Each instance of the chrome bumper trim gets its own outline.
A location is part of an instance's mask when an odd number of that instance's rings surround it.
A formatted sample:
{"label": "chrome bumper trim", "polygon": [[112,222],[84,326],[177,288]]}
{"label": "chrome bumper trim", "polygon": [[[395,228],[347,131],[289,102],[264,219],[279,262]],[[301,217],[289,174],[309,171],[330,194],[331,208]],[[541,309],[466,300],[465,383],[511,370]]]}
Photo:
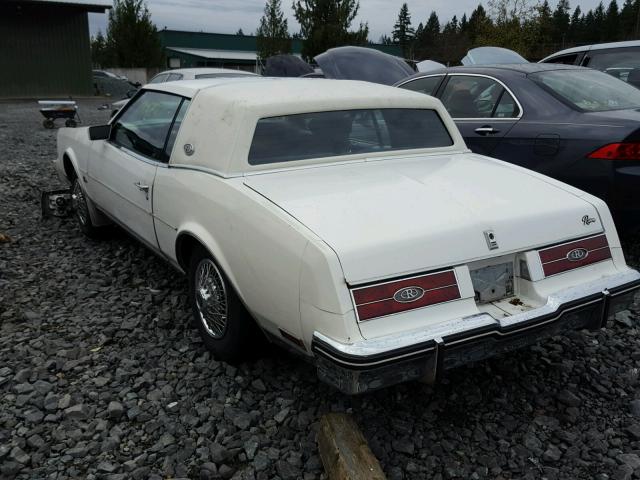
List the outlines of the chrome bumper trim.
{"label": "chrome bumper trim", "polygon": [[[615,298],[640,288],[640,273],[629,269],[623,272],[565,289],[551,295],[544,306],[505,318],[497,319],[486,313],[459,318],[436,325],[368,340],[362,340],[347,344],[336,341],[318,332],[314,332],[312,348],[317,357],[322,359],[322,373],[319,365],[319,373],[324,380],[336,384],[331,378],[331,369],[338,369],[342,377],[348,372],[370,372],[393,369],[397,365],[411,365],[417,373],[420,368],[418,363],[436,356],[434,368],[437,372],[492,355],[492,346],[496,345],[496,351],[509,351],[534,342],[538,335],[543,338],[561,329],[599,328],[605,325],[609,306]],[[336,386],[347,393],[357,393],[373,389],[359,384],[355,392],[341,384]],[[391,372],[385,372],[385,382],[392,380]],[[407,380],[404,375],[399,381]],[[537,328],[539,332],[532,333]]]}

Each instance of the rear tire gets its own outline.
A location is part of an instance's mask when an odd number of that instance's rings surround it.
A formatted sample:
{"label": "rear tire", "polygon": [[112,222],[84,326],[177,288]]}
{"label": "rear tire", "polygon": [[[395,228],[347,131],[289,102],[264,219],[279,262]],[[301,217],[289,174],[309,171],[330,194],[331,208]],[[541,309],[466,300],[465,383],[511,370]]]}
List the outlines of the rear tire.
{"label": "rear tire", "polygon": [[93,225],[90,214],[86,196],[81,186],[77,176],[74,176],[71,187],[71,202],[74,214],[78,222],[80,230],[87,236],[91,238],[97,238],[100,232],[99,228]]}
{"label": "rear tire", "polygon": [[53,129],[55,126],[54,121],[51,119],[45,119],[43,122],[43,126],[48,129]]}
{"label": "rear tire", "polygon": [[203,247],[197,247],[191,257],[189,267],[189,297],[196,326],[207,349],[213,353],[216,358],[230,362],[235,362],[245,359],[255,352],[255,348],[259,343],[262,335],[255,323],[245,308],[230,282],[208,252]]}

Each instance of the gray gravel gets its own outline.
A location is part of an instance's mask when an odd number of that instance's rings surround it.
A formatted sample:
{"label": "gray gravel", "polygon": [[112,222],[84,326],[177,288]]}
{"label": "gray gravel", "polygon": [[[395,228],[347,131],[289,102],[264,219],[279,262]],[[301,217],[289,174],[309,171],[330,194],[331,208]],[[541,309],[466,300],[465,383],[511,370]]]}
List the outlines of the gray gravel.
{"label": "gray gravel", "polygon": [[[0,230],[13,240],[0,245],[0,478],[160,479],[164,478],[311,479],[323,476],[315,440],[319,417],[329,411],[352,411],[390,479],[495,478],[621,479],[640,478],[640,331],[637,327],[640,304],[624,315],[609,329],[593,333],[579,332],[450,373],[443,382],[433,387],[412,383],[349,399],[317,381],[313,367],[275,349],[254,362],[233,366],[211,359],[190,324],[185,279],[133,240],[115,229],[107,240],[91,241],[80,235],[72,219],[40,220],[39,190],[60,184],[50,163],[55,154],[55,131],[44,131],[35,102],[0,103]],[[80,113],[85,121],[100,123],[108,118],[108,112],[97,111],[98,100],[83,100]],[[640,264],[640,239],[628,238],[625,243],[630,262]]]}

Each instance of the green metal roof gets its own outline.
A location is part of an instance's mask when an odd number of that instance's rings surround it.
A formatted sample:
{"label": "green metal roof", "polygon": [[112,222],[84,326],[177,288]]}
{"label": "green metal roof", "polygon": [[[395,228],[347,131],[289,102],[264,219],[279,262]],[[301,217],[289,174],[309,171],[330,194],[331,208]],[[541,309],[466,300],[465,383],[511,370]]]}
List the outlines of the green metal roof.
{"label": "green metal roof", "polygon": [[[163,47],[211,50],[234,50],[246,52],[257,52],[257,37],[252,35],[243,35],[169,30],[166,29],[159,31],[160,40]],[[396,56],[402,56],[402,48],[398,45],[369,44],[364,46],[371,48]],[[297,54],[301,54],[303,41],[299,39],[292,39],[292,53]]]}

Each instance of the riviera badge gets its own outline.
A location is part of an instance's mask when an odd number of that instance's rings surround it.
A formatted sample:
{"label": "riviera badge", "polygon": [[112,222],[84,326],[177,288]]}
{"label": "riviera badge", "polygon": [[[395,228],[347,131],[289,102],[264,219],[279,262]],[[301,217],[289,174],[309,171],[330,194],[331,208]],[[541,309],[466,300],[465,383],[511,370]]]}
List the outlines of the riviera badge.
{"label": "riviera badge", "polygon": [[577,248],[568,252],[566,256],[566,259],[570,261],[574,262],[582,260],[588,256],[588,250],[587,250],[583,248]]}
{"label": "riviera badge", "polygon": [[416,301],[423,297],[425,292],[423,288],[416,286],[412,286],[410,287],[406,287],[396,291],[393,297],[395,301],[402,303],[408,303]]}

